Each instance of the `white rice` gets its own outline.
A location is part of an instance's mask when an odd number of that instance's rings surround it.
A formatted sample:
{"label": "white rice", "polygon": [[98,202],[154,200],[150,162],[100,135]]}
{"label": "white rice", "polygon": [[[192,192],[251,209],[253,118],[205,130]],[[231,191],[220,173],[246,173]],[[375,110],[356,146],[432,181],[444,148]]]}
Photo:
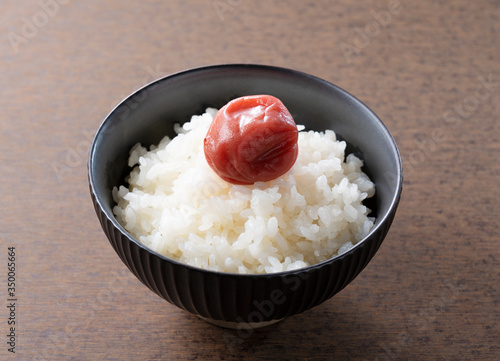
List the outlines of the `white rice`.
{"label": "white rice", "polygon": [[203,115],[193,116],[190,122],[176,128],[178,135],[172,139],[165,137],[158,146],[152,146],[150,151],[138,144],[130,151],[129,166],[134,168],[128,178],[129,188],[122,186],[113,190],[113,198],[117,204],[113,211],[119,221],[138,240],[151,249],[170,258],[201,268],[233,273],[271,273],[297,269],[320,262],[347,251],[368,234],[374,223],[374,218],[368,217],[369,210],[362,204],[363,200],[374,195],[375,186],[361,170],[362,161],[353,155],[348,155],[344,161],[345,142],[336,140],[335,132],[328,130],[324,132],[303,131],[299,133],[299,153],[297,161],[290,171],[278,178],[268,182],[259,182],[252,185],[231,185],[217,176],[204,159],[203,141],[217,109],[208,108]]}

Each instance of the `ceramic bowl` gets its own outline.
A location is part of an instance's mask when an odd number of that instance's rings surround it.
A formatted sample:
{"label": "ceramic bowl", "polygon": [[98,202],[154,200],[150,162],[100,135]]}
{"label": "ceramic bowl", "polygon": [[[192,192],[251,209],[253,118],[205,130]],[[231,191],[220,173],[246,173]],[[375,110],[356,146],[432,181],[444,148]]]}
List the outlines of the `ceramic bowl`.
{"label": "ceramic bowl", "polygon": [[[367,106],[350,94],[329,82],[298,71],[262,65],[230,64],[192,69],[161,78],[143,87],[122,101],[106,118],[98,130],[92,143],[88,164],[90,192],[98,218],[110,243],[122,261],[143,284],[170,303],[221,326],[236,327],[240,325],[263,326],[305,311],[326,301],[347,286],[367,265],[380,247],[394,218],[402,190],[402,164],[395,141],[384,124]],[[299,270],[270,274],[230,274],[196,268],[168,258],[147,248],[127,232],[113,215],[112,188],[125,183],[124,178],[131,170],[127,164],[130,148],[138,142],[145,146],[156,144],[166,135],[175,136],[174,124],[187,122],[193,114],[201,114],[208,107],[219,108],[235,97],[253,94],[269,94],[281,99],[298,124],[317,131],[332,129],[347,143],[347,153],[354,153],[364,161],[364,170],[376,185],[376,195],[367,204],[376,220],[371,232],[346,253],[328,260]]]}

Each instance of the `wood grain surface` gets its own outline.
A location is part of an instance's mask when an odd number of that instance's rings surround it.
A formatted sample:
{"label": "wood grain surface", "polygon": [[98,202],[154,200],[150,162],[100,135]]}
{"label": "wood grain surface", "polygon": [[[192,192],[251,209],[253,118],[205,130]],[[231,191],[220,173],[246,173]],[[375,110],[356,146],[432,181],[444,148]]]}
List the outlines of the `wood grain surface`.
{"label": "wood grain surface", "polygon": [[[0,360],[500,360],[500,239],[498,230],[500,207],[500,4],[497,0],[481,1],[371,1],[254,1],[248,0],[138,1],[56,0],[24,1],[0,1],[0,157],[2,188],[0,215],[0,310]],[[395,137],[403,158],[405,176],[403,198],[392,228],[376,257],[352,284],[324,304],[266,329],[245,333],[217,328],[167,303],[148,290],[126,268],[113,251],[100,228],[90,200],[86,167],[88,150],[95,131],[108,112],[126,95],[156,78],[189,68],[220,63],[255,63],[282,66],[306,72],[333,82],[358,97],[377,113]],[[15,354],[9,351],[8,247],[16,247]]]}

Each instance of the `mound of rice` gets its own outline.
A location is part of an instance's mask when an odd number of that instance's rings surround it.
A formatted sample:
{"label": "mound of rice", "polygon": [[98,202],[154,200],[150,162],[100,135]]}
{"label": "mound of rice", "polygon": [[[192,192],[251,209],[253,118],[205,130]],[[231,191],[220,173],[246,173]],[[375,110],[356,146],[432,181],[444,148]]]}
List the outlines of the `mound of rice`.
{"label": "mound of rice", "polygon": [[362,161],[353,155],[347,156],[344,162],[345,142],[336,140],[336,134],[330,130],[323,132],[303,131],[299,133],[299,154],[296,163],[289,172],[274,180],[247,185],[232,185],[219,178],[206,162],[203,149],[203,140],[217,110],[209,108],[201,116],[193,116],[190,122],[176,128],[177,136],[172,139],[165,137],[158,146],[151,147],[150,151],[138,144],[130,151],[129,166],[134,167],[128,179],[129,187],[121,186],[112,190],[115,203],[114,213],[119,221],[132,235],[146,246],[165,256],[197,267],[231,273],[271,273],[297,269],[323,261],[346,251],[367,235],[375,219],[367,216],[370,211],[362,204],[363,200],[374,195],[375,186],[361,170]]}

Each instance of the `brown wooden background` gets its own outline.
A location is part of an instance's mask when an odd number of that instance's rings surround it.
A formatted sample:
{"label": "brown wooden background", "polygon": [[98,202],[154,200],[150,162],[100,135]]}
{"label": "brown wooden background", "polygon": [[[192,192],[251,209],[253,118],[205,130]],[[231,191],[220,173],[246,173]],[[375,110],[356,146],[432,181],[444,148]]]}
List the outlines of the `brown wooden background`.
{"label": "brown wooden background", "polygon": [[[277,1],[225,0],[173,1],[79,1],[73,0],[0,1],[0,155],[2,192],[0,214],[0,304],[1,360],[277,360],[500,360],[500,246],[499,242],[500,120],[500,1],[368,1]],[[286,320],[269,329],[244,335],[214,327],[160,299],[136,280],[116,256],[100,228],[89,198],[86,167],[88,149],[94,132],[107,113],[127,94],[156,78],[192,67],[233,62],[269,64],[297,69],[331,81],[360,98],[380,116],[395,137],[405,162],[405,184],[402,200],[395,222],[378,254],[357,279],[337,296],[312,310]],[[17,247],[16,355],[7,352],[7,246]]]}

